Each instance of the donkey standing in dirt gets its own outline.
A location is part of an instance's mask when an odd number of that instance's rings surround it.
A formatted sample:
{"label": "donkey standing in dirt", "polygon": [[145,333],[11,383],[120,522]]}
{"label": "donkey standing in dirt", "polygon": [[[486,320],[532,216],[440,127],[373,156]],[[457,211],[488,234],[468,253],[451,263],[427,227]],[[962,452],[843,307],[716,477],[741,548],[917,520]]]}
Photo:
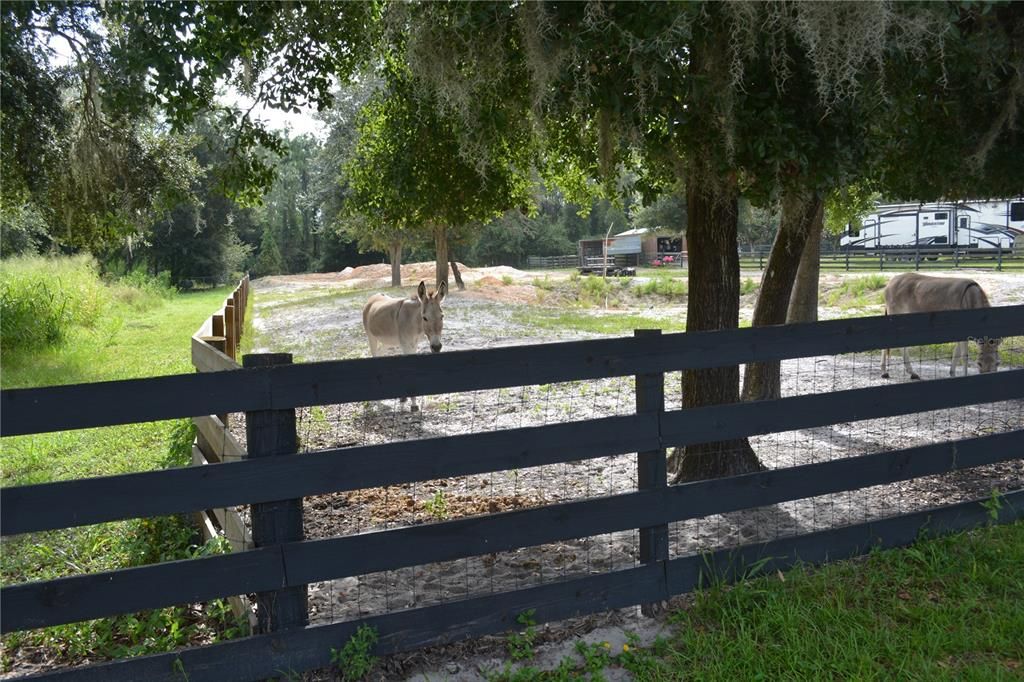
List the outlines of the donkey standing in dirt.
{"label": "donkey standing in dirt", "polygon": [[[884,290],[886,314],[897,314],[983,308],[991,307],[988,298],[978,283],[971,279],[950,277],[933,277],[912,273],[905,273],[892,278]],[[981,373],[995,372],[1000,362],[999,349],[1001,338],[973,338],[979,345],[978,366]],[[968,374],[968,358],[967,341],[960,341],[954,347],[950,376],[955,376],[959,358],[963,359],[964,375]],[[921,379],[912,369],[908,356],[908,348],[902,347],[902,353],[905,369],[913,380]],[[890,378],[887,369],[890,350],[885,348],[882,355],[881,369],[883,378]]]}
{"label": "donkey standing in dirt", "polygon": [[[377,357],[382,346],[398,346],[403,354],[415,354],[421,336],[426,336],[433,354],[441,351],[442,345],[441,336],[443,324],[443,312],[440,305],[447,293],[447,284],[442,282],[435,292],[427,294],[425,282],[421,280],[415,296],[400,299],[379,293],[370,297],[362,311],[363,326],[368,338],[371,355]],[[411,411],[420,411],[414,395],[411,400]],[[404,396],[400,402],[406,402]]]}

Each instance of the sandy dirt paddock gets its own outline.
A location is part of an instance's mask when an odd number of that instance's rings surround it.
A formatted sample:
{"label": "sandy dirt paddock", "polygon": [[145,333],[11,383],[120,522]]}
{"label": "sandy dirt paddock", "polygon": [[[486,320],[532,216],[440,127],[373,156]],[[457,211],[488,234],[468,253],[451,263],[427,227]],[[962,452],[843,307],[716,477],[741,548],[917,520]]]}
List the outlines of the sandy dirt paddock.
{"label": "sandy dirt paddock", "polygon": [[[305,500],[306,538],[325,538],[632,491],[636,489],[636,455],[621,456],[313,497]],[[631,413],[635,409],[632,377],[424,397],[422,412],[413,414],[397,400],[300,410],[299,433],[304,451],[539,425]],[[636,566],[639,553],[636,530],[315,584],[310,589],[310,621],[322,624]],[[992,491],[1024,488],[1024,462],[1019,459],[1004,464],[671,524],[671,556],[778,538],[989,495]],[[299,362],[366,356],[368,352],[360,321],[361,308],[369,294],[390,284],[390,265],[374,265],[336,273],[266,278],[254,281],[254,350],[293,352]],[[780,468],[1024,428],[1024,401],[1012,401],[752,437],[751,443],[766,467]],[[600,337],[596,332],[540,327],[533,322],[536,311],[570,307],[568,273],[462,268],[467,291],[453,291],[445,304],[445,351]],[[880,385],[877,352],[801,359],[783,363],[783,396],[820,393]],[[434,666],[447,678],[472,679],[483,659],[468,663],[467,653],[500,654],[500,638],[485,639],[387,659],[383,675],[398,679]],[[582,313],[596,315],[638,314],[653,322],[685,316],[685,299],[628,299],[617,309],[582,309]],[[650,632],[661,625],[624,611],[546,627],[544,637],[556,641],[611,622]],[[1024,303],[1024,276],[972,272],[996,306]],[[917,349],[913,360],[924,380],[947,376],[949,357],[942,351]],[[878,292],[860,309],[841,303],[821,308],[821,318],[881,314]],[[403,281],[412,287],[422,279],[432,281],[432,263],[403,267]],[[666,409],[678,409],[681,403],[679,373],[666,375]],[[865,276],[824,274],[822,301],[846,280]],[[1020,369],[1021,338],[1003,343],[1013,352],[1000,370]],[[745,296],[741,317],[749,320],[756,294]],[[907,381],[898,363],[891,382]],[[240,418],[232,428],[245,437]]]}

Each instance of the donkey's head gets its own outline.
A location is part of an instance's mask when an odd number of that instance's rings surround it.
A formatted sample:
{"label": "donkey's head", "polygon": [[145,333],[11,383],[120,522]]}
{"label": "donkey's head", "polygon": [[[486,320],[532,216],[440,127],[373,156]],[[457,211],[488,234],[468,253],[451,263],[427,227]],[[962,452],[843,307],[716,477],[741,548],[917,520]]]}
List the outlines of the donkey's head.
{"label": "donkey's head", "polygon": [[421,281],[417,290],[417,297],[421,305],[422,326],[424,334],[427,338],[432,352],[436,353],[441,351],[442,345],[441,336],[443,325],[443,312],[440,304],[447,294],[447,284],[443,281],[434,293],[427,294],[425,282]]}
{"label": "donkey's head", "polygon": [[1000,361],[999,346],[1002,339],[989,337],[977,337],[973,339],[978,345],[979,352],[977,362],[980,373],[988,373],[997,371]]}

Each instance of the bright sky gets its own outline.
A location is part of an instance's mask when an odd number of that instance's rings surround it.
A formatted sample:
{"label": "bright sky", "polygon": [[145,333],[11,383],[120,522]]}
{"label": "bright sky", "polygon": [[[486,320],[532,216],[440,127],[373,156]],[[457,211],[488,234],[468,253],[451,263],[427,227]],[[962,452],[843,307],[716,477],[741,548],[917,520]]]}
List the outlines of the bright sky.
{"label": "bright sky", "polygon": [[[264,106],[253,109],[252,117],[266,122],[269,129],[274,130],[289,129],[291,137],[307,134],[311,134],[321,139],[327,138],[327,127],[315,118],[315,109],[307,108],[297,114],[282,111]],[[74,58],[70,48],[65,40],[45,35],[48,46],[53,50],[55,63],[59,65],[71,64]],[[253,100],[240,94],[233,88],[228,88],[227,93],[217,98],[224,104],[233,104],[245,112],[252,105]]]}
{"label": "bright sky", "polygon": [[[315,108],[305,108],[301,113],[295,114],[262,106],[253,110],[252,115],[254,119],[265,121],[271,130],[289,129],[291,138],[304,134],[311,134],[323,140],[327,135],[327,129],[325,125],[315,118]],[[230,89],[228,93],[218,98],[225,104],[233,104],[243,111],[247,110],[252,104],[253,100],[238,93],[234,89]]]}

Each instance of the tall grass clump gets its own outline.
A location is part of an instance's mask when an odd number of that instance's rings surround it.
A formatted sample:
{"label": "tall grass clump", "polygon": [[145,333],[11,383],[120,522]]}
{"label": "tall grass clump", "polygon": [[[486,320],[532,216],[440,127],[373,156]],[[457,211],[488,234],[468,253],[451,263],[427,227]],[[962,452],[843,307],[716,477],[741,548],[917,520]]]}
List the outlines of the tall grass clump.
{"label": "tall grass clump", "polygon": [[614,294],[612,283],[606,278],[588,275],[579,279],[574,285],[578,287],[577,296],[579,303],[585,306],[594,305],[601,305]]}
{"label": "tall grass clump", "polygon": [[53,258],[26,256],[4,260],[0,269],[0,348],[5,355],[12,351],[58,345],[66,338],[73,326],[89,327],[94,325],[109,302],[109,296],[99,277],[97,263],[90,255]]}
{"label": "tall grass clump", "polygon": [[654,295],[668,297],[684,297],[687,293],[687,281],[682,278],[659,276],[655,276],[642,284],[634,287],[634,291],[639,295],[644,296],[649,296]]}
{"label": "tall grass clump", "polygon": [[122,276],[110,285],[111,294],[119,301],[137,310],[144,309],[152,300],[168,301],[174,298],[177,292],[171,281],[170,272],[166,271],[162,272],[157,275],[151,275],[141,268],[137,268]]}
{"label": "tall grass clump", "polygon": [[888,282],[888,278],[879,274],[874,274],[846,280],[828,295],[828,304],[842,308],[859,307],[881,304],[883,300],[882,291]]}

